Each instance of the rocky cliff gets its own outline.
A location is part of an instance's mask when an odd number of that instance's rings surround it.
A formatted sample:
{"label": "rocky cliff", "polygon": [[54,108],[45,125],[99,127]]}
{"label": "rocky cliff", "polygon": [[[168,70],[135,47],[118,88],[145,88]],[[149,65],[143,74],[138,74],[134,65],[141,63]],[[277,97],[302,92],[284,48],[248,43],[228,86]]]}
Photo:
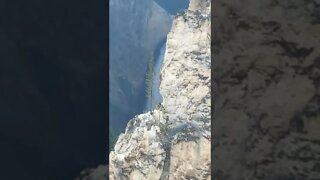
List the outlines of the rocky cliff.
{"label": "rocky cliff", "polygon": [[164,62],[161,72],[161,76],[160,91],[163,97],[163,103],[157,107],[153,113],[148,112],[137,116],[129,121],[125,133],[120,135],[114,149],[109,156],[109,174],[110,179],[144,179],[148,180],[171,179],[210,179],[211,175],[210,171],[211,165],[210,153],[211,147],[211,106],[210,87],[211,83],[210,68],[211,63],[210,54],[210,24],[211,18],[210,1],[206,0],[200,1],[191,1],[188,10],[175,17],[171,30],[167,37],[166,50]]}
{"label": "rocky cliff", "polygon": [[110,6],[109,19],[110,30],[109,35],[109,68],[109,76],[110,117],[110,124],[112,124],[115,131],[118,131],[124,129],[128,120],[138,113],[142,111],[145,95],[143,90],[145,74],[147,66],[147,60],[154,51],[159,43],[161,43],[165,38],[170,29],[172,22],[172,17],[164,10],[152,0],[132,0],[128,1],[120,0],[111,0],[109,3]]}
{"label": "rocky cliff", "polygon": [[320,2],[315,0],[305,1],[294,0],[274,1],[259,1],[245,0],[238,3],[228,0],[215,3],[213,11],[217,18],[213,18],[215,36],[213,50],[213,55],[216,59],[213,70],[215,74],[213,79],[217,83],[215,102],[214,132],[213,161],[218,165],[214,167],[214,178],[220,180],[277,180],[294,179],[298,180],[319,179],[320,139],[319,129],[320,125],[319,104],[320,100],[319,81],[320,64],[319,57],[319,33],[320,27],[319,22]]}

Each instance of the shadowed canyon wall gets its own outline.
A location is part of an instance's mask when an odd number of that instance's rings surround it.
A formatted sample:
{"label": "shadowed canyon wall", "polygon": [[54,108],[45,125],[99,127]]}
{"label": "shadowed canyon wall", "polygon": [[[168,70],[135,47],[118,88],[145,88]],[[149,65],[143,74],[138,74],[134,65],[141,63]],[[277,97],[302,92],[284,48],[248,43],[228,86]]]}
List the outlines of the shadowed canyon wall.
{"label": "shadowed canyon wall", "polygon": [[163,9],[152,0],[134,0],[132,1],[110,0],[110,33],[109,31],[110,38],[109,45],[110,55],[109,72],[110,78],[109,86],[110,84],[109,93],[110,101],[109,112],[110,126],[118,133],[122,132],[125,128],[126,124],[130,118],[137,114],[142,112],[145,99],[145,85],[144,81],[147,68],[147,62],[157,46],[166,36],[170,29],[172,21],[172,17]]}

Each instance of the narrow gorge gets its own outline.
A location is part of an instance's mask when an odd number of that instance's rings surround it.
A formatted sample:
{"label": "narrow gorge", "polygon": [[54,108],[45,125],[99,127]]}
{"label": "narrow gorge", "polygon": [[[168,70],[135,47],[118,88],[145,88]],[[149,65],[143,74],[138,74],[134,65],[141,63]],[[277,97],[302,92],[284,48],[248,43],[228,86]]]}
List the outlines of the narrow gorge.
{"label": "narrow gorge", "polygon": [[114,130],[115,135],[123,132],[129,119],[142,112],[145,101],[145,94],[144,90],[145,86],[145,73],[147,69],[147,63],[150,56],[155,50],[157,47],[165,38],[171,27],[172,21],[172,16],[160,6],[152,0],[133,0],[128,3],[128,1],[116,0],[110,0],[109,4],[110,12],[109,23],[110,27],[109,36],[109,91],[110,102],[109,103],[109,122],[110,128]]}
{"label": "narrow gorge", "polygon": [[114,148],[109,155],[109,178],[113,180],[122,179],[144,179],[148,180],[171,179],[211,179],[211,107],[211,69],[210,39],[211,27],[211,1],[207,0],[191,0],[188,9],[175,16],[165,46],[164,60],[160,73],[160,92],[163,99],[161,105],[152,112],[147,112],[136,116],[128,122],[124,133],[120,134],[119,138]]}

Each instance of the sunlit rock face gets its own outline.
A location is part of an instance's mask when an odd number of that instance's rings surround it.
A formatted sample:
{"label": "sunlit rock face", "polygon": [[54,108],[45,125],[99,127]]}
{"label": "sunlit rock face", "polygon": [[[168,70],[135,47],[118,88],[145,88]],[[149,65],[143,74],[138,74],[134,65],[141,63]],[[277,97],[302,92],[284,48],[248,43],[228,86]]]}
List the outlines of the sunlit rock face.
{"label": "sunlit rock face", "polygon": [[171,30],[167,37],[165,57],[161,72],[160,92],[163,97],[162,107],[157,109],[152,113],[148,112],[137,116],[130,120],[124,133],[120,135],[113,151],[109,154],[110,179],[128,179],[163,180],[168,179],[172,180],[195,179],[210,179],[211,158],[211,119],[210,115],[211,99],[210,94],[211,90],[210,86],[211,75],[210,68],[211,64],[210,57],[210,24],[211,18],[210,1],[198,1],[202,3],[197,10],[189,9],[174,18]]}
{"label": "sunlit rock face", "polygon": [[170,29],[172,22],[172,17],[164,10],[152,0],[132,0],[128,1],[120,0],[111,0],[109,10],[110,20],[109,24],[110,30],[109,35],[109,54],[110,52],[109,61],[109,81],[109,90],[110,104],[109,108],[110,112],[110,123],[114,130],[118,132],[125,128],[127,121],[135,115],[142,111],[145,96],[144,85],[144,81],[147,65],[147,60],[153,52],[158,44],[166,38],[166,36]]}
{"label": "sunlit rock face", "polygon": [[215,36],[213,49],[214,53],[214,80],[217,84],[215,103],[214,133],[213,160],[215,164],[213,176],[218,180],[240,180],[244,179],[251,180],[317,179],[320,177],[319,170],[320,134],[319,93],[319,75],[320,70],[319,61],[320,52],[318,46],[320,41],[319,30],[319,1],[292,1],[288,0],[280,1],[261,1],[243,0],[237,4],[228,0],[215,3],[213,11],[217,18],[213,19]]}
{"label": "sunlit rock face", "polygon": [[190,10],[192,11],[201,10],[207,7],[205,6],[208,6],[209,2],[208,0],[207,0],[190,0],[189,9]]}

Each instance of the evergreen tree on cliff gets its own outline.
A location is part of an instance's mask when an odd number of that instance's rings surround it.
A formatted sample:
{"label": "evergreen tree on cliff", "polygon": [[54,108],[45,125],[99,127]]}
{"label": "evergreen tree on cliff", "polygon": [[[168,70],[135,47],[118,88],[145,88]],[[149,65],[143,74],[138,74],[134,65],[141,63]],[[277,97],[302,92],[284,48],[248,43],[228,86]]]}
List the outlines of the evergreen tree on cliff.
{"label": "evergreen tree on cliff", "polygon": [[152,106],[153,94],[153,81],[155,73],[154,70],[154,58],[155,57],[151,56],[148,63],[148,67],[145,81],[146,83],[146,95],[147,97],[150,101],[150,109],[152,115],[153,112]]}

